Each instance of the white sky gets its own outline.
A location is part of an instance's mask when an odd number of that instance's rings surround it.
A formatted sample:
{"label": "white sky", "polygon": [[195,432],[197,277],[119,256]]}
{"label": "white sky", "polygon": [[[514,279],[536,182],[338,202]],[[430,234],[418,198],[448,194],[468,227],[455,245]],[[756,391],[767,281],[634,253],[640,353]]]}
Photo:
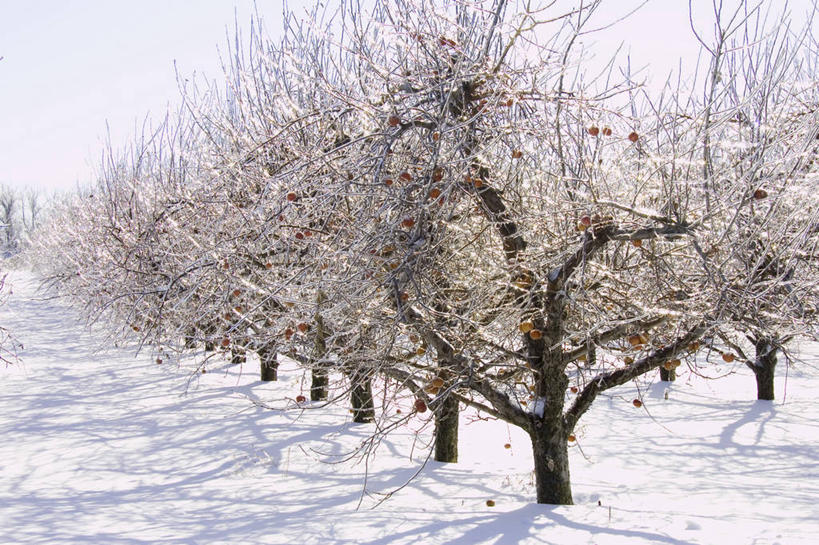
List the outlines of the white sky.
{"label": "white sky", "polygon": [[[226,27],[232,27],[235,13],[245,29],[253,11],[253,0],[0,0],[0,73],[0,184],[18,188],[67,189],[90,182],[105,139],[107,121],[114,147],[122,145],[148,113],[159,118],[178,97],[173,61],[185,77],[195,71],[217,79],[220,74],[217,47],[226,44]],[[632,58],[632,66],[647,66],[656,79],[664,79],[683,57],[692,68],[698,49],[688,24],[688,0],[649,0],[648,4],[622,24],[588,39],[603,58],[623,41]],[[280,28],[281,0],[258,0],[258,8],[269,34],[276,37]],[[643,0],[609,0],[597,16],[598,25],[608,23],[641,4]],[[710,0],[693,0],[697,26],[710,38],[713,18]],[[805,20],[811,0],[789,1],[796,25]],[[300,12],[302,2],[312,4],[309,0],[289,0],[290,7]],[[785,0],[771,0],[778,10]],[[724,0],[727,6],[733,6],[737,0]]]}

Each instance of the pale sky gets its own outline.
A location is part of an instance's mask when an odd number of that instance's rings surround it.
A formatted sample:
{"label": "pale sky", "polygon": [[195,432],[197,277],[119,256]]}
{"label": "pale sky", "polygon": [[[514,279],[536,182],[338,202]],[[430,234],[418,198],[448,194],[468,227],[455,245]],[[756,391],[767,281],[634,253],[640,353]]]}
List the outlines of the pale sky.
{"label": "pale sky", "polygon": [[[232,27],[235,13],[242,27],[247,28],[253,8],[253,0],[0,0],[0,71],[0,184],[18,188],[68,189],[91,182],[105,140],[107,121],[114,147],[122,146],[146,116],[162,117],[168,104],[176,104],[179,95],[174,70],[174,60],[182,75],[188,76],[195,71],[217,79],[220,75],[217,47],[225,49],[227,27]],[[624,41],[634,66],[648,66],[655,79],[663,79],[684,57],[689,68],[693,67],[698,49],[688,23],[688,0],[649,0],[648,4],[617,27],[587,39],[602,58]],[[268,33],[275,38],[280,31],[281,0],[256,0]],[[595,19],[603,26],[641,4],[643,0],[608,0]],[[710,38],[713,18],[710,0],[694,0],[696,24]],[[790,0],[791,9],[797,25],[805,20],[811,0]],[[298,12],[309,0],[289,0],[290,7]],[[784,0],[773,0],[776,6],[784,5]],[[729,7],[738,0],[724,0]]]}

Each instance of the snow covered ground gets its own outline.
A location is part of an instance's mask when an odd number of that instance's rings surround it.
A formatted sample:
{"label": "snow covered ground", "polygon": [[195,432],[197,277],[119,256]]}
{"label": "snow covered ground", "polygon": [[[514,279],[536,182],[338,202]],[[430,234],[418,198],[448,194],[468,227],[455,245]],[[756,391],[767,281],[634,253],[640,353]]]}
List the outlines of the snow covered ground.
{"label": "snow covered ground", "polygon": [[[525,435],[499,422],[463,422],[460,464],[427,463],[416,479],[399,489],[420,467],[426,454],[414,433],[419,422],[412,422],[386,441],[366,466],[343,456],[369,436],[372,425],[352,425],[346,407],[299,409],[292,400],[300,393],[302,373],[286,365],[279,383],[260,383],[253,360],[241,369],[216,358],[207,363],[208,374],[193,375],[194,359],[157,363],[148,350],[135,357],[133,348],[99,349],[105,337],[86,330],[71,310],[37,297],[33,278],[25,272],[11,275],[14,294],[0,313],[0,322],[14,331],[25,346],[20,364],[0,369],[0,544],[342,544],[648,544],[816,544],[819,537],[819,346],[802,346],[805,363],[778,370],[776,402],[757,402],[753,377],[739,365],[729,377],[710,382],[685,371],[674,385],[631,384],[600,400],[583,419],[571,455],[575,506],[556,507],[533,504],[530,445]],[[639,389],[645,404],[640,410],[630,404]],[[382,493],[398,490],[388,500],[373,508]],[[254,401],[291,410],[268,410]]]}

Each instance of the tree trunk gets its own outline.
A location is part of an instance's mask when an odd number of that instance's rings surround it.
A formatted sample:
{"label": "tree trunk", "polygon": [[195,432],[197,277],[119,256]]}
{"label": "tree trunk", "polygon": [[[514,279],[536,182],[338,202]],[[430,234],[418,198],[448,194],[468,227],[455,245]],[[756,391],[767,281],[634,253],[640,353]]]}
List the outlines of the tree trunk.
{"label": "tree trunk", "polygon": [[550,422],[545,419],[533,417],[530,435],[532,441],[534,458],[537,502],[545,504],[568,505],[573,504],[570,482],[567,435],[561,422]]}
{"label": "tree trunk", "polygon": [[315,361],[311,373],[311,401],[324,401],[328,399],[329,376],[326,366],[322,361],[327,352],[326,341],[326,334],[323,318],[320,312],[322,304],[326,301],[326,296],[322,291],[318,291],[316,302],[315,325],[314,348]]}
{"label": "tree trunk", "polygon": [[459,401],[452,396],[446,396],[436,411],[435,416],[435,446],[434,461],[454,463],[458,461],[459,405]]}
{"label": "tree trunk", "polygon": [[765,338],[760,338],[755,341],[756,357],[754,363],[751,367],[755,375],[757,386],[757,400],[774,400],[774,373],[777,362],[777,346],[771,339]]}
{"label": "tree trunk", "polygon": [[326,401],[328,397],[329,376],[325,368],[319,367],[313,367],[311,374],[311,387],[310,389],[311,401]]}
{"label": "tree trunk", "polygon": [[278,367],[277,354],[275,349],[265,345],[257,350],[260,360],[260,375],[262,381],[277,381],[277,373]]}
{"label": "tree trunk", "polygon": [[235,347],[231,349],[231,364],[242,364],[246,362],[246,350],[243,348],[237,348]]}
{"label": "tree trunk", "polygon": [[210,352],[216,351],[217,347],[217,341],[213,338],[217,331],[217,329],[214,325],[210,323],[206,323],[198,328],[201,335],[206,338],[205,345],[205,351]]}
{"label": "tree trunk", "polygon": [[353,422],[358,423],[369,423],[373,422],[375,418],[374,405],[371,383],[371,379],[368,373],[358,370],[350,374],[351,388],[351,406],[353,414]]}
{"label": "tree trunk", "polygon": [[662,365],[660,368],[660,377],[661,381],[670,382],[676,380],[676,368],[669,369],[671,370],[665,369]]}
{"label": "tree trunk", "polygon": [[196,331],[193,329],[188,329],[184,337],[184,347],[187,349],[196,349]]}

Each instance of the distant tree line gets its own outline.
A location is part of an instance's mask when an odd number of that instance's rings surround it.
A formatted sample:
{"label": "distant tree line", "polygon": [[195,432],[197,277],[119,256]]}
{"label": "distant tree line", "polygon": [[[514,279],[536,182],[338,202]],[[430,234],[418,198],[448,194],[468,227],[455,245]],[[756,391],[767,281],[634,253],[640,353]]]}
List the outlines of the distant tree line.
{"label": "distant tree line", "polygon": [[5,186],[0,186],[0,256],[7,258],[19,253],[29,242],[36,229],[43,222],[46,199],[40,191],[34,189],[20,190]]}

